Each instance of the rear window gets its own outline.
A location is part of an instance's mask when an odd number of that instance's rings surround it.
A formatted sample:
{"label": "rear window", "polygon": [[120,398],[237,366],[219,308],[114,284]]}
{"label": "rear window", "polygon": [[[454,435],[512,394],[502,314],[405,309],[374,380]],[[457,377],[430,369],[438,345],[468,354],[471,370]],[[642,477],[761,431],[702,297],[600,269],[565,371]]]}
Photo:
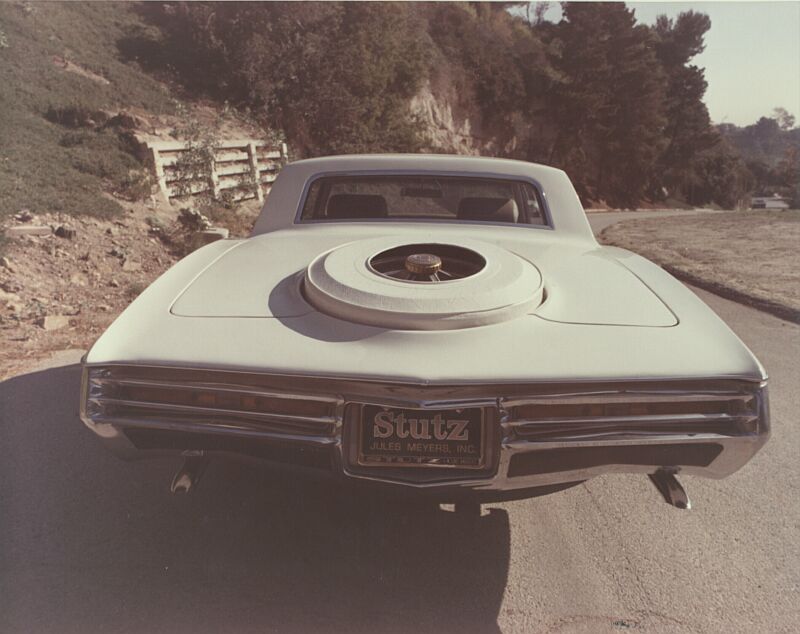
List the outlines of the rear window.
{"label": "rear window", "polygon": [[424,176],[350,176],[320,177],[311,184],[304,202],[301,214],[302,221],[334,221],[395,219],[515,223],[537,225],[547,225],[538,190],[529,182],[476,177]]}

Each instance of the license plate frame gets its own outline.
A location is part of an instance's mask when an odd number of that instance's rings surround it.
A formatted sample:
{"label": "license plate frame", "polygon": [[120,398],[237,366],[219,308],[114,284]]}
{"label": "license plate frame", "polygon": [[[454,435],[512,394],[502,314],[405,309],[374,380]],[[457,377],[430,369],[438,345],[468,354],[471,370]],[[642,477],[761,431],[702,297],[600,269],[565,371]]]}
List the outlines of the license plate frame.
{"label": "license plate frame", "polygon": [[[464,470],[485,470],[488,464],[489,452],[486,408],[481,406],[438,408],[418,408],[368,403],[361,403],[358,408],[357,429],[357,465],[361,467],[392,468],[414,468]],[[387,412],[380,417],[380,437],[376,438],[376,416],[382,412]],[[399,425],[398,415],[403,415],[404,425]],[[442,431],[447,431],[447,437],[441,439]],[[389,443],[400,445],[389,449]],[[465,432],[467,436],[466,440],[460,439]],[[390,423],[393,431],[388,433]],[[406,436],[397,436],[405,432]]]}

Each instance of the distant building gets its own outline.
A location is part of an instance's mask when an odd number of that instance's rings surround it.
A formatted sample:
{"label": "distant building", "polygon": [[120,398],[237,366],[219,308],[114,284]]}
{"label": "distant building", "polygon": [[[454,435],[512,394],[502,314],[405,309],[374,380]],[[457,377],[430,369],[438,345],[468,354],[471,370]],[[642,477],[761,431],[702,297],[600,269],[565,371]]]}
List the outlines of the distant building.
{"label": "distant building", "polygon": [[753,197],[751,201],[751,209],[780,209],[782,210],[790,208],[791,199],[774,194],[773,196],[765,197]]}

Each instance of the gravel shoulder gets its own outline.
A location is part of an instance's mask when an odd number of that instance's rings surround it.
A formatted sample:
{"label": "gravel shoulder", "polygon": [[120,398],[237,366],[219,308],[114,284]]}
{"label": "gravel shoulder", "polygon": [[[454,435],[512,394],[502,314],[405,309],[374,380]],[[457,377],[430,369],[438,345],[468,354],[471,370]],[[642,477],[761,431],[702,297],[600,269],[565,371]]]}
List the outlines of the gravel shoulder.
{"label": "gravel shoulder", "polygon": [[[19,213],[0,226],[0,237],[4,240],[0,263],[0,381],[29,370],[56,351],[90,348],[93,342],[143,290],[191,248],[192,232],[181,228],[176,207],[155,201],[131,203],[120,200],[124,213],[107,220],[84,215]],[[232,237],[249,231],[258,211],[257,204],[243,205],[229,216]]]}
{"label": "gravel shoulder", "polygon": [[[0,265],[0,379],[19,373],[54,351],[75,348],[87,349],[123,309],[153,280],[177,260],[155,235],[150,234],[145,218],[149,210],[143,205],[132,205],[126,213],[112,220],[103,220],[86,216],[70,217],[66,215],[39,214],[23,222],[12,222],[5,228],[7,239]],[[41,227],[39,234],[13,233],[17,228]],[[70,230],[63,238],[54,231],[64,226]]]}
{"label": "gravel shoulder", "polygon": [[734,300],[766,311],[795,323],[800,323],[800,211],[743,211],[719,213],[698,213],[694,215],[665,218],[648,218],[627,220],[605,228],[598,237],[602,243],[626,248],[654,261],[676,276],[688,282]]}

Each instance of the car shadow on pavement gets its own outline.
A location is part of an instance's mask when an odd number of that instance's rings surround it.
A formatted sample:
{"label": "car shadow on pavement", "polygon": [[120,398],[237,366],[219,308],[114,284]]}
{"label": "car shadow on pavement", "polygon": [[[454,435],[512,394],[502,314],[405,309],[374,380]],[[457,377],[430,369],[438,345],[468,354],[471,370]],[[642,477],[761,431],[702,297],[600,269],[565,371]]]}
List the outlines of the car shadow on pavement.
{"label": "car shadow on pavement", "polygon": [[505,510],[491,508],[488,514],[469,523],[453,514],[376,497],[356,498],[325,484],[302,482],[273,474],[261,466],[220,460],[212,462],[196,492],[177,498],[167,491],[178,460],[123,462],[106,452],[77,417],[80,368],[74,365],[15,377],[0,385],[0,630],[12,632],[91,632],[105,630],[131,632],[398,631],[498,632],[497,619],[508,575],[510,543],[509,521]]}

